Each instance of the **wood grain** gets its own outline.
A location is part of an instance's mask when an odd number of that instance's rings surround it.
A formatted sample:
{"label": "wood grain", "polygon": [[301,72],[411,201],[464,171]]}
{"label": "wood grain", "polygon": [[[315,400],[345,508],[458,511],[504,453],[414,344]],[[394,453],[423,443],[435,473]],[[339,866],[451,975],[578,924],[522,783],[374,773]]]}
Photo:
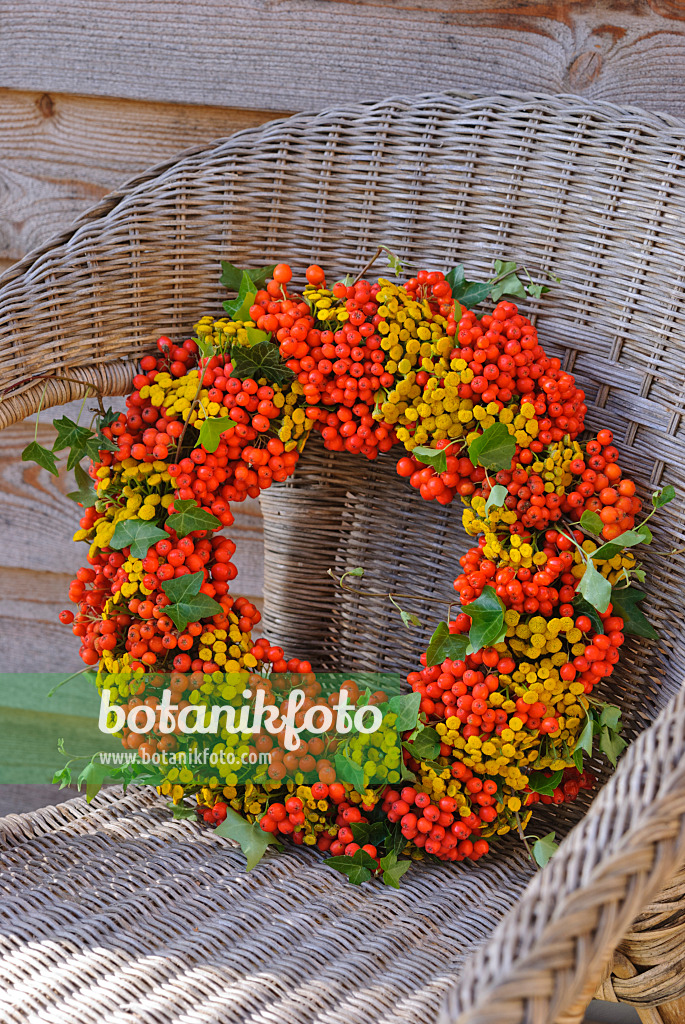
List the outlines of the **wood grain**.
{"label": "wood grain", "polygon": [[556,3],[513,0],[503,5],[486,0],[423,0],[346,2],[342,0],[219,0],[134,0],[122,6],[99,0],[53,0],[47,7],[27,0],[11,0],[0,7],[0,84],[13,88],[216,105],[263,110],[302,109],[444,88],[533,90],[582,93],[590,97],[685,114],[685,32],[681,5],[640,0]]}
{"label": "wood grain", "polygon": [[[21,451],[33,438],[36,423],[26,422],[0,431],[0,562],[0,649],[2,653],[2,672],[72,672],[82,667],[78,653],[78,645],[69,628],[61,625],[57,617],[60,610],[70,606],[67,595],[69,581],[85,555],[85,546],[74,545],[71,538],[78,526],[79,508],[65,496],[73,485],[64,471],[58,479],[33,464],[21,462]],[[232,593],[246,595],[261,607],[263,583],[263,561],[261,516],[258,499],[233,506],[236,523],[227,531],[238,546],[234,561],[240,574],[232,587]],[[55,431],[49,421],[38,425],[38,440],[51,447]],[[50,410],[49,419],[66,414],[73,416],[80,402]]]}
{"label": "wood grain", "polygon": [[[35,246],[41,245],[110,191],[139,172],[190,147],[203,144],[272,118],[274,113],[159,103],[148,103],[47,93],[0,90],[0,272]],[[113,74],[107,91],[116,95],[119,74]]]}

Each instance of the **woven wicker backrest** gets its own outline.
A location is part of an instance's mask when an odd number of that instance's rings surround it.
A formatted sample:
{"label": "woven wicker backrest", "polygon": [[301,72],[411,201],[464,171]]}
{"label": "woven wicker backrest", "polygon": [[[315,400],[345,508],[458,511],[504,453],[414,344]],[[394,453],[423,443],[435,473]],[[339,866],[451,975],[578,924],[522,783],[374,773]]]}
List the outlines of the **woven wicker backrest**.
{"label": "woven wicker backrest", "polygon": [[[668,481],[684,492],[685,322],[681,314],[685,274],[680,253],[685,216],[685,127],[666,118],[576,100],[513,96],[482,99],[430,96],[291,118],[249,131],[148,173],[107,199],[43,252],[32,254],[0,279],[0,426],[34,412],[44,387],[36,375],[54,373],[96,383],[112,394],[127,390],[134,356],[149,348],[159,333],[185,335],[200,315],[220,308],[219,259],[252,266],[285,258],[301,271],[314,260],[336,274],[360,266],[382,242],[412,265],[446,267],[464,261],[469,278],[490,276],[494,258],[519,259],[537,277],[550,271],[562,279],[541,301],[525,303],[548,353],[559,354],[588,394],[589,426],[608,425],[643,493]],[[270,637],[321,667],[410,669],[435,621],[445,616],[460,553],[465,547],[458,508],[424,503],[395,475],[393,455],[374,463],[325,451],[313,440],[293,480],[262,494],[265,526],[265,617]],[[685,573],[683,503],[681,498],[656,525],[653,552],[648,553],[650,614],[662,637],[659,642],[629,641],[619,670],[601,690],[623,706],[630,736],[636,736],[678,690],[685,668],[680,595]],[[467,945],[479,941],[520,893],[530,872],[509,839],[481,875],[485,892],[502,891],[502,901],[469,917]],[[475,897],[474,873],[422,867],[408,891],[429,908],[437,890],[455,910]],[[370,588],[417,595],[399,603],[419,613],[424,626],[409,633],[388,601],[341,592],[325,573],[363,564]],[[443,991],[464,927],[441,919],[430,942],[443,966],[434,993]],[[613,903],[597,948],[606,954],[634,914],[634,903],[617,916]],[[555,1007],[582,990],[587,971],[599,962],[588,945]],[[626,771],[602,798],[606,814],[624,814],[620,805],[637,779]],[[526,907],[559,908],[561,865],[552,889],[530,895]],[[574,847],[577,869],[565,882],[567,892],[583,892],[583,838]],[[46,400],[53,405],[83,392],[76,384],[52,382]],[[654,896],[654,876],[644,866],[633,899]],[[581,804],[553,818],[559,832],[567,831],[585,807]],[[541,1015],[550,998],[548,973],[535,1003]],[[639,825],[625,817],[611,834],[617,850],[624,830]],[[671,873],[684,856],[678,845],[663,862]],[[504,937],[510,964],[516,941]],[[540,922],[530,941],[545,934]],[[495,959],[505,946],[489,947]]]}

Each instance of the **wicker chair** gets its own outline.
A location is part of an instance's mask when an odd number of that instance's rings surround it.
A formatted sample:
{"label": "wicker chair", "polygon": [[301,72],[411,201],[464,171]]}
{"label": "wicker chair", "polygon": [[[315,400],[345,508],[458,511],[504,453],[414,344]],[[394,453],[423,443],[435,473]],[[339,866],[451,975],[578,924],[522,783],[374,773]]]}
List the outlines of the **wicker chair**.
{"label": "wicker chair", "polygon": [[[174,822],[153,790],[103,792],[89,807],[82,798],[0,822],[0,1020],[4,1022],[291,1022],[299,1024],[438,1021],[465,1024],[576,1023],[593,992],[634,1003],[649,1024],[684,1020],[685,969],[685,698],[679,687],[685,664],[680,589],[685,573],[682,498],[658,521],[649,561],[649,612],[662,637],[658,642],[630,641],[619,672],[603,690],[621,704],[632,744],[593,802],[538,815],[537,832],[554,827],[567,837],[546,869],[535,874],[514,836],[476,866],[415,866],[397,892],[372,881],[358,890],[321,864],[318,854],[294,848],[246,873],[234,845],[188,822]],[[411,262],[442,267],[464,260],[472,278],[491,271],[493,257],[520,258],[536,274],[553,271],[563,283],[527,310],[536,316],[545,348],[559,354],[589,394],[590,425],[610,424],[644,493],[663,481],[685,489],[682,418],[685,400],[682,233],[685,222],[684,126],[670,118],[578,100],[509,94],[483,98],[438,94],[295,117],[250,130],[147,172],[104,200],[50,245],[31,254],[0,278],[0,427],[36,410],[46,374],[72,378],[49,382],[47,405],[83,395],[86,381],[113,395],[127,391],[134,362],[160,332],[182,335],[202,314],[220,307],[217,264],[222,256],[250,266],[286,257],[301,269],[313,258],[335,272],[360,266],[382,241]],[[376,464],[326,453],[313,440],[292,482],[263,494],[266,551],[265,616],[271,635],[321,668],[410,668],[427,630],[410,635],[384,601],[341,592],[326,575],[327,568],[365,565],[369,581],[418,595],[411,603],[427,627],[447,599],[463,539],[457,510],[420,502],[394,474],[392,456]]]}

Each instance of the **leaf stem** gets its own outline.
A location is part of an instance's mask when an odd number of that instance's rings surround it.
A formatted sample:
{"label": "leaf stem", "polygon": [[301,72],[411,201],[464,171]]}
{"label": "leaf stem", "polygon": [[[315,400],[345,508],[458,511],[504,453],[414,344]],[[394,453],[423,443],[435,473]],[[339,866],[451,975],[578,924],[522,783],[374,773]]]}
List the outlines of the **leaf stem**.
{"label": "leaf stem", "polygon": [[80,675],[82,675],[87,672],[92,671],[90,666],[72,674],[61,681],[46,694],[47,698],[52,697],[57,690],[70,681]]}
{"label": "leaf stem", "polygon": [[34,435],[34,441],[37,441],[37,435],[38,431],[39,421],[40,414],[47,389],[47,382],[43,389],[39,403],[36,415],[36,421]]}
{"label": "leaf stem", "polygon": [[373,265],[385,249],[385,246],[379,246],[372,258],[367,263],[362,269],[354,280],[352,281],[351,286],[353,286],[361,280],[366,273]]}
{"label": "leaf stem", "polygon": [[[79,379],[59,374],[44,374],[38,375],[38,379],[51,380],[59,380],[74,383],[83,387],[91,389],[97,398],[100,414],[104,416],[106,412],[103,401],[103,394],[102,390],[92,383],[79,380]],[[90,397],[86,394],[85,398]]]}
{"label": "leaf stem", "polygon": [[518,811],[515,812],[515,817],[517,825],[517,830],[522,840],[530,860],[536,866],[536,870],[540,870],[534,857],[527,838],[524,832],[521,821],[520,816]]}

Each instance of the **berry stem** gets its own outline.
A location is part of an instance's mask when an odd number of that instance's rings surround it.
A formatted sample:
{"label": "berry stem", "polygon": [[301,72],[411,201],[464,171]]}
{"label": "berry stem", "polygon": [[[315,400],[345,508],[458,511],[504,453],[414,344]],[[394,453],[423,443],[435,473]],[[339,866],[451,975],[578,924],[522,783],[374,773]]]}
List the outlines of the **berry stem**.
{"label": "berry stem", "polygon": [[91,389],[97,398],[100,414],[104,416],[106,412],[103,401],[103,392],[96,385],[63,375],[49,374],[51,375],[39,375],[38,379],[51,380],[59,380],[76,384]]}

